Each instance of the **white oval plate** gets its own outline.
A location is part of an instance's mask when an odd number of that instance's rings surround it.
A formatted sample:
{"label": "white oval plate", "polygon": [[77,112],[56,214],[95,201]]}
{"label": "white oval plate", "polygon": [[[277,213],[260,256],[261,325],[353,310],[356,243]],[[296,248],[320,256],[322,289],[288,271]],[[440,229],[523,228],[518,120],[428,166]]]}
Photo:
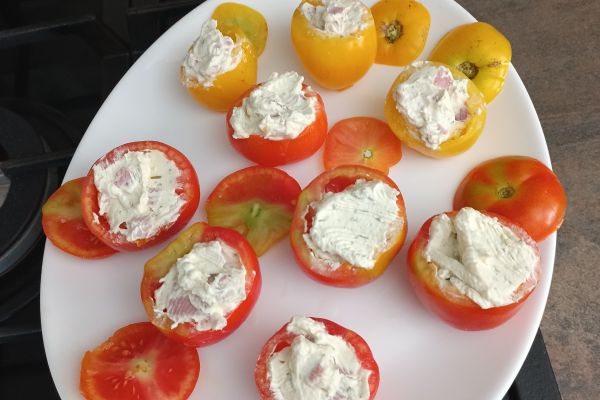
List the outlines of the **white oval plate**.
{"label": "white oval plate", "polygon": [[[430,216],[450,209],[454,190],[464,175],[479,162],[501,155],[530,155],[550,164],[543,132],[529,96],[515,69],[511,67],[504,90],[489,107],[486,126],[480,139],[467,153],[445,160],[430,159],[404,147],[404,157],[389,173],[401,190],[406,202],[409,227],[406,245],[382,277],[367,286],[355,289],[341,289],[322,285],[308,278],[296,265],[287,239],[282,241],[260,259],[264,279],[262,293],[250,317],[232,336],[217,344],[199,350],[202,368],[192,399],[258,399],[253,377],[254,364],[264,342],[294,314],[328,318],[359,333],[370,345],[381,371],[379,399],[455,399],[466,400],[501,399],[522,365],[541,320],[550,285],[556,241],[555,234],[541,244],[543,276],[541,282],[521,311],[505,325],[486,332],[465,332],[449,327],[424,309],[413,294],[406,277],[406,250],[420,226]],[[196,169],[201,184],[202,200],[193,221],[205,220],[204,199],[224,176],[251,164],[230,147],[225,131],[224,114],[207,111],[194,102],[178,81],[178,67],[186,50],[220,1],[208,0],[179,21],[143,54],[112,92],[89,127],[74,156],[65,179],[83,176],[97,158],[124,142],[149,139],[162,141],[186,153]],[[120,327],[147,319],[138,294],[144,262],[160,250],[161,246],[134,253],[116,255],[105,260],[93,261],[74,258],[46,243],[41,288],[41,316],[46,354],[56,387],[64,400],[78,398],[80,361],[85,351],[96,347]],[[397,67],[374,65],[366,76],[350,89],[337,93],[314,86],[323,96],[330,125],[341,119],[361,115],[383,118],[383,100],[398,71]],[[273,71],[296,70],[306,75],[295,54],[289,36],[289,23],[297,1],[243,0],[266,16],[270,29],[267,47],[259,62],[259,81],[265,80]],[[423,59],[443,34],[457,25],[475,20],[454,1],[423,0],[431,15],[431,30]],[[283,168],[304,186],[323,170],[320,152],[306,160]]]}

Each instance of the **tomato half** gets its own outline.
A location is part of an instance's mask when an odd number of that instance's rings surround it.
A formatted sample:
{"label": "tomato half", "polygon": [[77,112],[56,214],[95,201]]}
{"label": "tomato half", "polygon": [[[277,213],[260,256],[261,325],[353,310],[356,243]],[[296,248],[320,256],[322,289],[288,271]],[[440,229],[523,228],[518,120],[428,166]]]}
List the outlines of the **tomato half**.
{"label": "tomato half", "polygon": [[[83,220],[92,234],[97,237],[107,245],[115,249],[123,251],[131,251],[140,250],[146,247],[160,243],[174,234],[187,224],[198,207],[200,191],[197,175],[193,167],[187,158],[181,152],[166,144],[154,141],[141,141],[124,144],[112,150],[95,162],[94,166],[100,164],[109,164],[120,157],[129,152],[156,150],[162,152],[168,160],[172,160],[180,171],[177,183],[176,193],[185,201],[180,209],[179,216],[173,223],[161,227],[159,231],[151,237],[132,241],[127,240],[126,236],[119,232],[111,232],[109,223],[104,217],[99,215],[99,208],[98,199],[99,193],[94,183],[94,175],[93,166],[90,170],[83,183],[81,198],[81,210]],[[96,223],[95,219],[96,215],[98,219]]]}
{"label": "tomato half", "polygon": [[312,278],[320,282],[339,287],[355,287],[363,285],[377,278],[383,273],[402,246],[406,238],[407,224],[405,207],[403,198],[401,194],[397,195],[398,216],[403,220],[403,225],[399,232],[391,239],[388,249],[379,254],[372,269],[361,268],[343,262],[337,269],[331,269],[326,263],[322,262],[315,257],[302,236],[310,229],[314,211],[309,205],[316,201],[320,201],[327,192],[337,193],[342,191],[360,179],[367,181],[379,180],[399,191],[397,185],[388,177],[380,171],[362,166],[347,165],[326,171],[314,179],[299,195],[293,218],[290,236],[291,244],[297,261],[302,270]]}
{"label": "tomato half", "polygon": [[386,123],[378,119],[367,117],[354,117],[339,121],[330,129],[324,147],[324,164],[326,169],[331,169],[343,165],[362,165],[379,170],[388,174],[389,168],[399,162],[402,156],[401,142],[394,134]]}
{"label": "tomato half", "polygon": [[251,41],[255,48],[257,57],[261,55],[265,47],[268,34],[268,27],[267,22],[262,14],[250,7],[239,3],[227,2],[219,5],[212,14],[211,18],[217,20],[219,26],[232,26],[237,27],[242,30],[246,37]]}
{"label": "tomato half", "polygon": [[198,354],[196,350],[182,345],[164,336],[148,321],[129,325],[118,330],[103,343],[94,349],[86,352],[81,362],[80,383],[80,391],[87,400],[138,400],[143,399],[180,400],[187,399],[193,391],[199,375],[200,365]]}
{"label": "tomato half", "polygon": [[316,117],[314,122],[309,125],[295,139],[273,140],[267,139],[257,134],[244,138],[237,139],[233,137],[234,131],[230,121],[234,108],[241,106],[243,102],[258,85],[249,90],[230,108],[226,119],[229,141],[236,150],[249,160],[264,166],[276,166],[290,163],[304,159],[315,153],[322,145],[325,140],[327,133],[327,118],[323,102],[320,95],[309,86],[303,83],[303,92],[306,97],[314,97],[317,99],[316,106]]}
{"label": "tomato half", "polygon": [[83,177],[65,183],[55,192],[49,198],[42,208],[42,227],[47,237],[55,246],[68,253],[81,258],[105,258],[117,252],[105,244],[92,234],[82,219],[81,206],[81,192],[84,179]]}
{"label": "tomato half", "polygon": [[371,9],[377,31],[377,50],[376,63],[401,66],[409,64],[419,56],[425,47],[430,27],[430,15],[425,6],[415,0],[381,0],[373,5]]}
{"label": "tomato half", "polygon": [[[353,331],[348,329],[329,320],[321,318],[311,317],[310,318],[324,324],[328,333],[331,335],[338,336],[347,342],[354,350],[362,368],[371,372],[368,379],[370,394],[369,400],[374,399],[379,385],[380,377],[379,368],[366,341],[359,335]],[[287,331],[287,323],[282,327],[264,344],[256,364],[255,371],[255,382],[260,395],[263,400],[274,400],[275,398],[270,388],[270,379],[268,371],[268,362],[272,355],[291,345],[296,335]]]}
{"label": "tomato half", "polygon": [[[258,260],[249,243],[238,233],[230,229],[210,226],[205,223],[196,223],[181,233],[159,253],[147,262],[144,267],[144,273],[141,285],[141,296],[148,318],[162,333],[188,346],[196,347],[208,345],[222,340],[238,328],[245,320],[254,306],[259,296],[261,285],[261,275]],[[214,330],[198,331],[193,323],[185,323],[171,329],[173,321],[165,316],[156,316],[154,312],[154,296],[157,289],[161,286],[160,279],[165,276],[174,265],[177,259],[189,253],[195,243],[215,241],[220,241],[231,247],[237,252],[246,271],[246,279],[245,286],[246,298],[226,317],[227,323],[222,330]]]}
{"label": "tomato half", "polygon": [[554,232],[561,226],[566,210],[566,194],[556,175],[542,163],[534,158],[522,156],[506,156],[486,161],[471,170],[462,181],[456,191],[453,202],[453,208],[471,207],[480,210],[489,211],[507,217],[525,229],[534,240],[541,241]]}
{"label": "tomato half", "polygon": [[295,179],[283,171],[269,167],[253,166],[235,172],[227,176],[218,184],[208,198],[206,204],[206,208],[208,223],[213,226],[219,226],[234,229],[246,238],[258,256],[262,255],[272,246],[287,235],[290,229],[293,214],[297,198],[302,189]]}
{"label": "tomato half", "polygon": [[[424,254],[429,238],[429,229],[435,215],[423,224],[411,245],[408,252],[408,264],[409,280],[418,298],[426,308],[450,325],[458,329],[471,331],[491,329],[502,324],[512,317],[521,307],[533,291],[539,279],[541,268],[539,262],[535,269],[534,277],[523,283],[516,292],[522,296],[517,302],[504,306],[483,309],[479,305],[450,285],[440,286],[436,275],[437,267],[434,262],[427,262]],[[482,214],[497,218],[501,223],[509,228],[518,236],[524,240],[538,252],[536,244],[523,229],[501,216],[486,212]],[[445,213],[451,218],[457,215],[457,211]]]}

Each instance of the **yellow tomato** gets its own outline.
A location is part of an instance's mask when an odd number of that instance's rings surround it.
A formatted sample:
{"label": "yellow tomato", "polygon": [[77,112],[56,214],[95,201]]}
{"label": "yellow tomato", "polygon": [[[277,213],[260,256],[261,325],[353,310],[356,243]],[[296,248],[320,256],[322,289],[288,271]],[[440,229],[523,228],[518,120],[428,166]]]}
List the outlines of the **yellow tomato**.
{"label": "yellow tomato", "polygon": [[439,158],[454,156],[465,151],[473,145],[479,137],[484,126],[486,115],[486,104],[481,92],[472,81],[468,80],[467,91],[469,96],[467,100],[466,105],[469,115],[465,123],[451,138],[444,142],[436,149],[428,148],[422,141],[417,127],[410,123],[402,113],[397,110],[394,95],[397,86],[405,81],[418,69],[429,65],[444,66],[450,70],[454,79],[468,79],[465,75],[453,67],[436,62],[425,62],[412,65],[404,69],[395,80],[390,89],[385,100],[384,111],[385,118],[392,130],[398,138],[412,148],[430,157]]}
{"label": "yellow tomato", "polygon": [[430,15],[426,8],[421,4],[413,0],[382,0],[371,7],[377,33],[378,44],[375,63],[400,66],[409,64],[421,54],[425,46],[430,26]]}
{"label": "yellow tomato", "polygon": [[268,27],[267,22],[263,15],[257,11],[245,5],[231,2],[227,2],[218,6],[212,14],[211,18],[216,20],[219,26],[231,25],[240,28],[249,40],[251,41],[255,48],[257,56],[261,55],[265,47],[268,34]]}
{"label": "yellow tomato", "polygon": [[228,26],[218,26],[218,28],[224,36],[231,37],[235,43],[240,43],[242,54],[240,62],[234,69],[217,76],[211,86],[206,87],[202,83],[194,81],[190,82],[184,78],[184,71],[182,66],[180,70],[180,78],[183,84],[187,87],[188,91],[193,98],[202,105],[208,108],[216,111],[225,112],[247,91],[256,84],[257,76],[257,56],[253,45],[246,37],[239,28]]}
{"label": "yellow tomato", "polygon": [[350,87],[366,73],[374,62],[377,49],[377,41],[374,23],[369,7],[365,6],[364,28],[354,32],[347,36],[340,36],[328,35],[311,25],[301,11],[302,4],[307,3],[314,5],[321,5],[321,0],[303,0],[299,7],[294,12],[291,23],[291,36],[294,47],[304,67],[308,71],[312,78],[322,86],[329,89],[340,90]]}
{"label": "yellow tomato", "polygon": [[482,92],[487,103],[491,102],[498,94],[502,90],[511,60],[512,52],[510,43],[502,34],[489,24],[481,22],[476,22],[471,24],[461,25],[448,32],[438,43],[430,54],[429,59],[447,64],[457,68],[473,81]]}

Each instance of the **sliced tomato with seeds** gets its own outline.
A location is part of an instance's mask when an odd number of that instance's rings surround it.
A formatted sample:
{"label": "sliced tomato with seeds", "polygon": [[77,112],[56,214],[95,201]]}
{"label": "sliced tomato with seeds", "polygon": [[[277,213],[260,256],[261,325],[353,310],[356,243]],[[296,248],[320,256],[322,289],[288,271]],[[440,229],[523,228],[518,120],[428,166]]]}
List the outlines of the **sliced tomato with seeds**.
{"label": "sliced tomato with seeds", "polygon": [[[379,385],[380,377],[379,368],[367,343],[362,337],[355,332],[324,318],[309,317],[324,324],[328,334],[341,337],[344,340],[354,349],[357,358],[363,369],[370,371],[368,380],[369,388],[369,400],[374,399]],[[263,400],[273,400],[276,398],[270,388],[270,378],[268,370],[268,364],[271,357],[285,348],[291,345],[296,335],[287,331],[288,323],[286,323],[266,342],[262,349],[256,364],[255,371],[255,383],[260,395]]]}
{"label": "sliced tomato with seeds", "polygon": [[[254,306],[259,296],[262,282],[258,260],[249,243],[239,233],[230,229],[210,226],[205,223],[196,223],[182,232],[164,249],[145,264],[143,277],[141,285],[141,297],[147,315],[151,322],[164,334],[188,346],[196,347],[208,345],[224,339],[239,327],[247,318]],[[226,317],[227,323],[223,329],[198,331],[193,323],[184,323],[172,328],[173,321],[165,316],[157,316],[154,311],[155,299],[155,292],[163,284],[159,281],[169,272],[179,258],[190,252],[196,243],[216,241],[220,241],[235,250],[246,272],[245,290],[246,298],[231,312]],[[194,307],[188,302],[179,301],[179,306],[187,304],[183,307]]]}
{"label": "sliced tomato with seeds", "polygon": [[55,192],[49,198],[42,208],[42,227],[47,237],[55,246],[68,253],[81,258],[104,258],[116,253],[117,251],[108,246],[92,234],[82,219],[81,208],[81,196],[82,184],[85,178],[82,177],[65,183]]}
{"label": "sliced tomato with seeds", "polygon": [[103,343],[94,349],[86,352],[81,362],[80,381],[80,391],[87,400],[148,400],[152,399],[171,400],[180,400],[187,399],[194,389],[199,375],[200,365],[197,349],[187,347],[163,335],[149,321],[129,325],[118,330]]}
{"label": "sliced tomato with seeds", "polygon": [[258,256],[262,255],[272,246],[288,234],[297,198],[302,189],[295,179],[283,171],[272,167],[253,166],[235,172],[224,178],[208,197],[206,205],[207,218],[210,225],[231,228],[245,236]]}
{"label": "sliced tomato with seeds", "polygon": [[94,166],[101,163],[109,164],[126,153],[131,152],[141,152],[155,150],[162,152],[167,159],[174,162],[180,173],[176,180],[177,186],[174,192],[181,197],[184,202],[180,208],[178,217],[174,222],[164,225],[154,234],[150,237],[129,241],[125,235],[120,232],[112,232],[109,223],[103,216],[99,215],[98,192],[94,182],[94,170],[91,168],[83,183],[81,201],[82,218],[90,231],[103,242],[114,249],[125,251],[136,251],[161,242],[167,239],[181,229],[188,223],[198,206],[200,195],[200,188],[196,173],[191,163],[181,152],[166,144],[155,141],[141,141],[124,144],[112,150],[95,162]]}
{"label": "sliced tomato with seeds", "polygon": [[378,119],[369,117],[354,117],[339,121],[331,128],[327,136],[324,147],[324,164],[326,169],[331,169],[343,165],[362,165],[379,170],[387,174],[390,167],[398,163],[402,157],[401,141],[395,135],[386,123]]}

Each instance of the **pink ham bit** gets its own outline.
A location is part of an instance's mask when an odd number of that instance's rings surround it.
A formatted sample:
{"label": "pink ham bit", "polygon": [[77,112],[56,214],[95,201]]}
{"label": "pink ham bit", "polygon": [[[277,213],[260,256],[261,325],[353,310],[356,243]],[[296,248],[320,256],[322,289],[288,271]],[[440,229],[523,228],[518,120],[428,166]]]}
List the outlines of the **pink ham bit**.
{"label": "pink ham bit", "polygon": [[168,309],[165,311],[174,319],[179,319],[182,317],[187,317],[194,314],[198,311],[193,304],[192,304],[187,296],[183,296],[185,297],[180,297],[170,300],[168,304]]}
{"label": "pink ham bit", "polygon": [[459,111],[455,116],[455,120],[461,122],[463,122],[467,120],[470,115],[469,111],[466,107],[462,107]]}
{"label": "pink ham bit", "polygon": [[343,12],[344,8],[343,7],[335,6],[337,7],[332,7],[328,9],[328,13],[331,14],[338,14]]}
{"label": "pink ham bit", "polygon": [[442,89],[447,89],[449,88],[451,84],[453,79],[448,70],[439,68],[437,71],[434,80],[434,84],[438,87]]}
{"label": "pink ham bit", "polygon": [[121,188],[126,187],[130,185],[132,181],[132,177],[130,172],[128,168],[122,168],[117,171],[115,179],[115,186]]}

